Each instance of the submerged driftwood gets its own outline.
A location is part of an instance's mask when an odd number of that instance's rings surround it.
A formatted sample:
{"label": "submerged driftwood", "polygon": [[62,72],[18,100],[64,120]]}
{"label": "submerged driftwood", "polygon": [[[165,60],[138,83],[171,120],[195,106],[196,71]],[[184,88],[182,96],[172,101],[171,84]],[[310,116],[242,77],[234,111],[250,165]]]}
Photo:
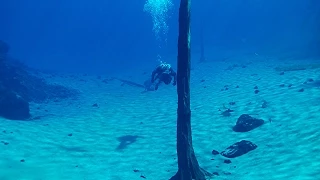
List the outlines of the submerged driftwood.
{"label": "submerged driftwood", "polygon": [[145,88],[145,86],[141,84],[133,82],[133,81],[122,79],[114,77],[112,78],[118,80],[121,82],[130,86],[142,88]]}
{"label": "submerged driftwood", "polygon": [[150,91],[154,91],[154,83],[151,82],[151,79],[146,80],[143,85],[132,81],[119,78],[114,77],[111,79],[115,79],[123,83],[124,84],[134,87],[142,88],[145,90],[140,93],[144,93]]}
{"label": "submerged driftwood", "polygon": [[300,65],[283,66],[280,66],[275,68],[276,71],[296,71],[305,70],[312,69],[316,69],[320,68],[320,64],[302,64]]}

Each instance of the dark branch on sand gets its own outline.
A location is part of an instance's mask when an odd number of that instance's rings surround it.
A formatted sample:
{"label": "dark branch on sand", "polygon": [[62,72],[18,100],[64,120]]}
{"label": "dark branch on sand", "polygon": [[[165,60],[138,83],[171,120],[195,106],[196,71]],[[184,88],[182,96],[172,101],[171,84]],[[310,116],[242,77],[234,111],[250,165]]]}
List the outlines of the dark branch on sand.
{"label": "dark branch on sand", "polygon": [[133,82],[133,81],[126,80],[118,78],[113,77],[112,79],[115,79],[120,81],[121,82],[130,86],[142,88],[145,88],[145,86],[141,84]]}

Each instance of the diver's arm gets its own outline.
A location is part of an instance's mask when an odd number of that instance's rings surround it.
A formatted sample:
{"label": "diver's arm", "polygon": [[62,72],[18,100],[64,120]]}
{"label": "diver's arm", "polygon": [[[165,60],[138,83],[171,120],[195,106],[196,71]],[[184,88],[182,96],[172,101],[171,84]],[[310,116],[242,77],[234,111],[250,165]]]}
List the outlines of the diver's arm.
{"label": "diver's arm", "polygon": [[155,75],[158,73],[158,68],[156,68],[152,73],[151,79],[151,83],[154,83],[155,79]]}

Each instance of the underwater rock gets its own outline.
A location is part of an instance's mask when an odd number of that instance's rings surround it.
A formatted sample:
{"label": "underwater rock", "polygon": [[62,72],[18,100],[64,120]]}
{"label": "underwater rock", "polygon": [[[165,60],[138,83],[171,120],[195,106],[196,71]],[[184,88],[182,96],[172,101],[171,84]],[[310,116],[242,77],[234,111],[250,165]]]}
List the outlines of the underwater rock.
{"label": "underwater rock", "polygon": [[313,82],[315,81],[311,78],[309,78],[305,81],[308,82]]}
{"label": "underwater rock", "polygon": [[269,103],[265,100],[263,100],[262,103],[261,107],[263,108],[267,108]]}
{"label": "underwater rock", "polygon": [[238,157],[247,153],[257,148],[258,146],[249,141],[244,140],[240,140],[242,141],[235,143],[227,148],[227,149],[221,152],[220,154],[225,157],[229,158],[233,158]]}
{"label": "underwater rock", "polygon": [[212,150],[212,154],[215,155],[221,154],[216,150]]}
{"label": "underwater rock", "polygon": [[45,79],[32,75],[38,72],[29,68],[23,65],[12,64],[10,61],[0,61],[0,86],[2,86],[8,90],[14,92],[25,100],[29,102],[31,101],[40,103],[49,100],[55,100],[71,98],[77,97],[81,93],[75,89],[71,89],[57,84],[49,84]]}
{"label": "underwater rock", "polygon": [[242,114],[238,119],[235,126],[233,127],[233,131],[238,132],[247,132],[256,128],[264,124],[264,120],[260,119],[254,118],[247,114]]}
{"label": "underwater rock", "polygon": [[0,89],[0,116],[1,116],[7,119],[14,120],[25,120],[30,118],[30,114],[29,103],[21,97],[16,94],[13,92],[2,89],[1,91]]}
{"label": "underwater rock", "polygon": [[222,112],[221,115],[225,117],[227,117],[231,116],[231,112],[234,112],[234,110],[232,110],[228,108],[228,109]]}
{"label": "underwater rock", "polygon": [[8,91],[13,92],[24,100],[28,102],[32,101],[35,102],[45,102],[48,100],[55,100],[78,97],[80,93],[79,91],[55,84],[50,84],[43,78],[35,76],[35,74],[38,74],[38,71],[27,66],[21,62],[12,58],[7,57],[6,54],[9,50],[9,45],[6,43],[0,40],[0,86]]}
{"label": "underwater rock", "polygon": [[320,80],[314,80],[310,78],[308,79],[303,83],[304,87],[309,88],[319,88],[320,86]]}
{"label": "underwater rock", "polygon": [[216,172],[211,173],[216,176],[219,176],[219,174],[220,173]]}

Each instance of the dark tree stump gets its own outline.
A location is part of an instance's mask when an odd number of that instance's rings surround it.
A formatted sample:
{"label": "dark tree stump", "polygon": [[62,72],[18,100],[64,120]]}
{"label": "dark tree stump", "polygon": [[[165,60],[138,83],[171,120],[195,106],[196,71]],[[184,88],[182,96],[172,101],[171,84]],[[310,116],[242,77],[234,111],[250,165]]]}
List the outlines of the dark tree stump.
{"label": "dark tree stump", "polygon": [[177,124],[177,143],[178,165],[178,172],[169,180],[204,180],[207,178],[205,176],[210,174],[204,171],[199,165],[195,155],[192,143],[191,122],[190,97],[190,4],[191,0],[180,0],[179,19],[179,27],[178,50],[178,57],[177,80],[178,108],[177,115],[178,113]]}

